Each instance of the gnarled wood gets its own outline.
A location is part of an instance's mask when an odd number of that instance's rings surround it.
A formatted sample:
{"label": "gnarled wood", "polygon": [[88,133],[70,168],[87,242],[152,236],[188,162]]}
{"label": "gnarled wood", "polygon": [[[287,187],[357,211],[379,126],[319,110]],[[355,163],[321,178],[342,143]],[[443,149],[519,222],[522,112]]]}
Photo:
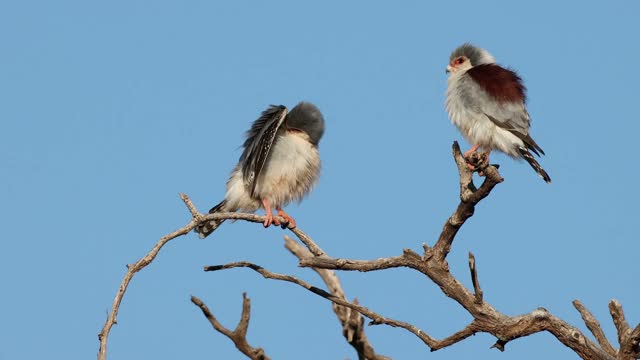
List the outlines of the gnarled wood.
{"label": "gnarled wood", "polygon": [[262,348],[255,348],[250,345],[246,339],[251,314],[250,309],[250,299],[243,292],[243,301],[241,317],[239,322],[235,329],[232,331],[223,326],[214,316],[204,302],[195,296],[191,296],[192,303],[200,308],[204,315],[209,321],[215,330],[232,340],[238,350],[253,360],[270,360]]}

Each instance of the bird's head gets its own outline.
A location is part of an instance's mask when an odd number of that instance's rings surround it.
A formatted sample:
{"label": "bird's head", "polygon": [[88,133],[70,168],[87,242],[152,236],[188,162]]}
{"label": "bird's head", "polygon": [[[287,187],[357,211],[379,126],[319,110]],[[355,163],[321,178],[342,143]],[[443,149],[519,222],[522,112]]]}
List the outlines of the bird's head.
{"label": "bird's head", "polygon": [[317,146],[324,132],[324,119],[322,114],[316,106],[308,102],[300,102],[288,113],[285,120],[287,128],[301,131],[307,134],[311,143]]}
{"label": "bird's head", "polygon": [[459,72],[463,72],[477,65],[484,64],[495,63],[495,59],[489,52],[484,49],[480,48],[468,43],[465,43],[457,48],[451,53],[449,63],[447,67],[446,72],[452,75]]}

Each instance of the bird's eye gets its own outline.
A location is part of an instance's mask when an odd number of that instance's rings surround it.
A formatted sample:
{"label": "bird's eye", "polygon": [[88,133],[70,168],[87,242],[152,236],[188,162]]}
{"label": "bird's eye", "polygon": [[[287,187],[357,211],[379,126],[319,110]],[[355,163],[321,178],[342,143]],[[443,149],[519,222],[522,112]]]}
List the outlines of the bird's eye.
{"label": "bird's eye", "polygon": [[464,58],[462,57],[458,57],[460,58],[455,59],[454,63],[456,64],[454,65],[459,65],[463,63],[464,62]]}

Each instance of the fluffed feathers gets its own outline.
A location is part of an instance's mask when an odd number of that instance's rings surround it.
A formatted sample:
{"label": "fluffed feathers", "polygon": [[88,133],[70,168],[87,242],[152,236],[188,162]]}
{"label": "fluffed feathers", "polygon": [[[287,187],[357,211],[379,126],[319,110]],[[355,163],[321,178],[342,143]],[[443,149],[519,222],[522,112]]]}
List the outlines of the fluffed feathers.
{"label": "fluffed feathers", "polygon": [[[292,201],[300,201],[313,187],[318,180],[320,171],[320,159],[317,145],[324,132],[324,119],[317,107],[311,103],[300,102],[289,113],[285,106],[270,105],[252,125],[243,144],[244,149],[239,161],[227,182],[225,200],[211,209],[209,213],[242,211],[253,212],[262,207],[265,201],[273,208],[280,209]],[[195,230],[201,238],[208,236],[224,221],[215,220],[199,225]]]}
{"label": "fluffed feathers", "polygon": [[257,184],[257,180],[266,163],[273,146],[277,140],[277,136],[287,114],[287,109],[282,105],[271,105],[268,109],[262,112],[261,117],[257,119],[247,133],[247,138],[244,144],[244,150],[239,161],[242,166],[243,180],[250,190],[252,196],[255,196],[255,189]]}
{"label": "fluffed feathers", "polygon": [[526,89],[521,79],[515,71],[496,65],[493,56],[483,49],[467,43],[459,47],[452,52],[447,70],[450,73],[446,95],[446,108],[452,122],[472,145],[476,145],[488,151],[498,150],[512,157],[526,160],[546,182],[550,182],[550,177],[533,157],[532,152],[539,156],[545,153],[529,134],[530,118],[526,108]]}

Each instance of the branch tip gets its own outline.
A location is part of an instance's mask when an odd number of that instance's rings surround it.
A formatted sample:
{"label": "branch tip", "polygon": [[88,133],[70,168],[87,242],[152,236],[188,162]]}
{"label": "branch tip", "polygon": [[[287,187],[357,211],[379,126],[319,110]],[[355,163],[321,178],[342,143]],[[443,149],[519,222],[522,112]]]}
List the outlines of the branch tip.
{"label": "branch tip", "polygon": [[495,341],[497,342],[491,346],[490,349],[493,348],[495,348],[502,352],[504,352],[506,343],[507,343],[506,341],[502,340],[498,339],[500,340]]}
{"label": "branch tip", "polygon": [[216,271],[224,269],[226,267],[223,265],[211,265],[209,266],[204,266],[204,270],[205,272],[212,271]]}
{"label": "branch tip", "polygon": [[183,193],[180,193],[179,195],[181,199],[192,215],[193,218],[196,219],[200,218],[202,215],[200,214],[195,206],[187,195]]}
{"label": "branch tip", "polygon": [[472,252],[469,252],[469,266],[471,274],[472,283],[474,288],[475,296],[475,302],[480,305],[483,301],[483,292],[481,289],[478,278],[476,267],[476,263],[475,258]]}
{"label": "branch tip", "polygon": [[585,324],[590,331],[596,339],[602,349],[612,356],[616,356],[617,352],[610,343],[606,337],[603,331],[599,322],[587,308],[583,305],[581,301],[576,299],[572,303],[576,309],[580,314]]}

